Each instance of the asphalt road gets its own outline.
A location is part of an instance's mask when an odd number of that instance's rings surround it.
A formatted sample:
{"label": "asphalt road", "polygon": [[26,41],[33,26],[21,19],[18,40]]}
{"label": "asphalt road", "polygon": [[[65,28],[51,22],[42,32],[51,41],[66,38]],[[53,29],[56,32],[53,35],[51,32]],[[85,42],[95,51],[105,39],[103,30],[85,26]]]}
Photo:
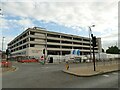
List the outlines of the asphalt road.
{"label": "asphalt road", "polygon": [[[65,67],[64,64],[52,64],[42,65],[38,63],[29,63],[25,64],[19,63],[14,63],[15,66],[19,68],[14,72],[9,72],[3,73],[2,78],[2,88],[118,88],[118,72],[114,72],[101,75],[90,77],[78,77],[61,72],[63,71],[61,70]],[[72,67],[79,66],[79,65],[84,66],[86,65],[82,64],[74,64],[70,66]]]}

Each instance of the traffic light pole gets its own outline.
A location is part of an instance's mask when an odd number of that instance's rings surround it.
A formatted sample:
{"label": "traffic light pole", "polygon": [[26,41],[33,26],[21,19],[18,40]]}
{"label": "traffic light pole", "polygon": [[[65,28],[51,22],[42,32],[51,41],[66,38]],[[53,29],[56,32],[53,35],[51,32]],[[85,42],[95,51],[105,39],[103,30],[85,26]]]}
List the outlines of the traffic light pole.
{"label": "traffic light pole", "polygon": [[8,48],[6,51],[7,59],[8,62],[8,57],[10,54],[10,50]]}
{"label": "traffic light pole", "polygon": [[94,67],[94,71],[96,71],[95,59],[94,47],[94,44],[93,46],[93,61]]}
{"label": "traffic light pole", "polygon": [[94,50],[95,48],[93,47],[96,47],[96,38],[97,37],[93,36],[93,34],[91,34],[92,40],[93,52],[93,61],[94,67],[94,71],[96,71],[95,58],[95,54]]}
{"label": "traffic light pole", "polygon": [[44,65],[45,63],[45,53],[44,55]]}
{"label": "traffic light pole", "polygon": [[44,59],[44,65],[45,63],[45,49],[43,49]]}

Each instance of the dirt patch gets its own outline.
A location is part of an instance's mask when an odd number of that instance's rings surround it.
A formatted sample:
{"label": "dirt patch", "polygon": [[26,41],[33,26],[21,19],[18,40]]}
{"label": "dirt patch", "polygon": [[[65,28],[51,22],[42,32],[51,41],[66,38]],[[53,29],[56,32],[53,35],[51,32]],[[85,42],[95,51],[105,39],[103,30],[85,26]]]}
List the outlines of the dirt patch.
{"label": "dirt patch", "polygon": [[3,67],[2,70],[2,72],[13,71],[17,70],[16,69],[16,67]]}

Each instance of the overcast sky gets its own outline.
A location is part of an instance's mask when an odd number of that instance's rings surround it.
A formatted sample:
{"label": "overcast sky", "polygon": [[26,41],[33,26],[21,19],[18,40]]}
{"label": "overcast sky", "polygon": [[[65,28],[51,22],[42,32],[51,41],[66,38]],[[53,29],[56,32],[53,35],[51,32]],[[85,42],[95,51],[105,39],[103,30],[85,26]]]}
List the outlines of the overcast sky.
{"label": "overcast sky", "polygon": [[[26,29],[30,27],[30,28],[35,26],[37,27],[41,27],[45,28],[50,31],[62,32],[63,33],[78,35],[82,36],[89,37],[89,30],[88,26],[90,26],[94,24],[96,26],[91,28],[94,35],[98,37],[101,37],[102,43],[102,47],[105,49],[110,46],[115,45],[118,43],[118,0],[63,0],[60,1],[60,0],[56,2],[55,0],[25,0],[27,1],[21,0],[2,0],[2,2],[0,4],[1,11],[0,12],[3,15],[0,15],[0,30],[2,30],[0,34],[0,36],[5,36],[4,47],[4,51],[7,47],[7,43],[9,42]],[[2,41],[2,37],[1,38],[0,43],[1,44]],[[1,49],[1,45],[0,46],[0,50]]]}

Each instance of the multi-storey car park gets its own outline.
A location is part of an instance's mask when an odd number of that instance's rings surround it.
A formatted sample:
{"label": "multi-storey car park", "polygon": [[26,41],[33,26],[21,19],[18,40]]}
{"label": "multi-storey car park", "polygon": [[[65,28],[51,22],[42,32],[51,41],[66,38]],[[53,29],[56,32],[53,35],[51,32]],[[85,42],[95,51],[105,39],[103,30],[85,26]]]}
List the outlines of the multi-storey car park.
{"label": "multi-storey car park", "polygon": [[[91,54],[90,53],[90,40],[91,42],[90,38],[84,37],[73,35],[61,33],[56,32],[48,31],[44,28],[36,27],[32,28],[29,28],[22,33],[14,39],[9,43],[8,42],[8,47],[11,51],[12,58],[13,57],[18,57],[22,56],[23,57],[40,58],[41,55],[43,55],[43,49],[46,49],[46,55],[61,55],[70,54],[71,50],[74,49],[79,49],[81,53],[81,55]],[[101,38],[97,38],[97,47],[96,45],[95,49],[96,54],[97,52],[101,52]]]}

